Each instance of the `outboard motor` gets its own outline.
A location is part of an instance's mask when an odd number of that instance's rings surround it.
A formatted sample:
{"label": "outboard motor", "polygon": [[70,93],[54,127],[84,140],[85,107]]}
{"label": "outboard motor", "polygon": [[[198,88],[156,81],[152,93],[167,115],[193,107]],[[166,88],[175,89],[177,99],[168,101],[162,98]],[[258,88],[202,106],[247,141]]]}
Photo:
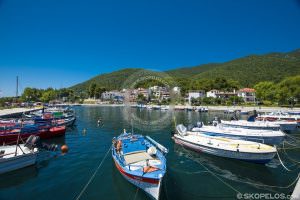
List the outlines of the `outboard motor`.
{"label": "outboard motor", "polygon": [[219,117],[215,117],[212,123],[214,127],[215,126],[216,126],[221,123],[221,121]]}
{"label": "outboard motor", "polygon": [[176,129],[179,135],[184,136],[187,134],[187,129],[184,125],[180,124],[176,126]]}
{"label": "outboard motor", "polygon": [[40,137],[38,136],[30,135],[27,139],[24,146],[32,150],[33,149],[39,146],[40,146],[41,142],[40,144]]}
{"label": "outboard motor", "polygon": [[237,112],[239,111],[235,110],[232,117],[231,116],[231,120],[238,120],[239,119],[237,115]]}
{"label": "outboard motor", "polygon": [[257,116],[258,116],[256,110],[254,110],[253,113],[253,115],[249,116],[249,119],[248,117],[247,121],[252,122],[254,122]]}
{"label": "outboard motor", "polygon": [[51,144],[41,143],[40,141],[40,137],[38,136],[30,135],[27,139],[24,146],[30,149],[31,150],[33,150],[35,148],[41,148],[48,151],[56,151],[58,146],[55,144]]}
{"label": "outboard motor", "polygon": [[196,126],[197,128],[201,128],[203,126],[203,122],[197,122]]}

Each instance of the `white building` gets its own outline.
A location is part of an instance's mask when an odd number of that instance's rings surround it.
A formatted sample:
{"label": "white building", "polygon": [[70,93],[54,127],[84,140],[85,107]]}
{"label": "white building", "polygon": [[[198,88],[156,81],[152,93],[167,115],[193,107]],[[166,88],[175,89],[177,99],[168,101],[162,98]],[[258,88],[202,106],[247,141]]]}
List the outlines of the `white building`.
{"label": "white building", "polygon": [[205,97],[206,93],[205,95],[205,91],[201,90],[197,91],[189,91],[188,96],[188,101],[191,106],[191,102],[192,98],[196,98],[194,99],[198,98],[202,98]]}
{"label": "white building", "polygon": [[242,99],[246,102],[254,102],[256,101],[255,94],[255,89],[251,88],[242,88],[244,89],[240,89],[238,92],[238,96],[244,98]]}
{"label": "white building", "polygon": [[206,97],[210,97],[217,98],[217,94],[221,93],[220,92],[219,90],[214,89],[212,90],[211,90],[206,93]]}
{"label": "white building", "polygon": [[125,96],[120,93],[122,92],[116,91],[105,91],[107,92],[103,92],[101,96],[101,99],[106,100],[113,100],[120,97]]}

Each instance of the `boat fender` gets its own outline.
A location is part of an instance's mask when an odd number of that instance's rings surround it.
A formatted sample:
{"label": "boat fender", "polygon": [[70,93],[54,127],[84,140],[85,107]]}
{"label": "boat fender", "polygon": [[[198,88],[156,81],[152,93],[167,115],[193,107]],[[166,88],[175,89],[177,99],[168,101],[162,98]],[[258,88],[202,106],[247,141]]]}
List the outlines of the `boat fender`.
{"label": "boat fender", "polygon": [[116,146],[117,152],[118,154],[121,150],[122,146],[122,142],[123,141],[119,140],[117,142],[117,148]]}
{"label": "boat fender", "polygon": [[157,152],[157,151],[156,147],[152,146],[148,148],[147,153],[151,156],[155,156]]}
{"label": "boat fender", "polygon": [[113,138],[112,140],[112,144],[115,149],[117,144],[116,138]]}

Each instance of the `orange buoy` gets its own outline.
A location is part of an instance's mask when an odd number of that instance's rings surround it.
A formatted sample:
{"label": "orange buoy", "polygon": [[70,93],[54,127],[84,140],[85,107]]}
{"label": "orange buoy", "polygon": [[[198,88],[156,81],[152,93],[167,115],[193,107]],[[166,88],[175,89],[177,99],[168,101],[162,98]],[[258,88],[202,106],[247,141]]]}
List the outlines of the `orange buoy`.
{"label": "orange buoy", "polygon": [[68,146],[66,145],[62,145],[61,148],[61,152],[65,154],[66,153],[68,152]]}

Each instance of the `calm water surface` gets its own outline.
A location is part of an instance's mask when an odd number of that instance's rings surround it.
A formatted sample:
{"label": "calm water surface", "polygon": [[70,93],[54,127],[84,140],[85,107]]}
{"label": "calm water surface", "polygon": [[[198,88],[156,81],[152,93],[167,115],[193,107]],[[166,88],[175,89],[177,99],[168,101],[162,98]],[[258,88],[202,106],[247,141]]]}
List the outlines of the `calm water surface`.
{"label": "calm water surface", "polygon": [[[211,121],[215,115],[226,119],[230,117],[219,112],[211,112],[204,114],[195,112],[177,111],[173,112],[167,111],[154,111],[134,109],[126,109],[122,107],[77,107],[76,111],[77,119],[75,127],[68,130],[65,137],[48,140],[49,143],[66,144],[70,147],[69,153],[63,156],[49,153],[41,153],[37,165],[0,176],[0,200],[19,200],[50,199],[63,200],[76,199],[80,192],[96,169],[111,145],[111,138],[118,135],[125,129],[131,130],[131,119],[133,119],[134,132],[149,135],[169,149],[167,156],[167,173],[163,183],[161,200],[191,199],[236,199],[237,191],[244,193],[279,193],[290,194],[294,186],[287,188],[277,188],[269,187],[265,185],[288,186],[296,177],[300,170],[291,159],[300,160],[300,154],[299,150],[292,149],[284,151],[279,151],[283,161],[292,171],[286,171],[281,165],[277,158],[267,165],[259,165],[216,157],[204,154],[197,154],[173,143],[171,135],[174,125],[174,115],[177,122],[187,124],[199,121]],[[122,177],[115,168],[110,153],[89,186],[80,199],[130,200],[135,199],[148,199],[144,192],[139,191]],[[103,120],[103,124],[98,126],[97,121],[100,116]],[[88,130],[83,134],[83,129]],[[295,138],[298,133],[294,133]],[[212,171],[216,176],[212,175]]]}

